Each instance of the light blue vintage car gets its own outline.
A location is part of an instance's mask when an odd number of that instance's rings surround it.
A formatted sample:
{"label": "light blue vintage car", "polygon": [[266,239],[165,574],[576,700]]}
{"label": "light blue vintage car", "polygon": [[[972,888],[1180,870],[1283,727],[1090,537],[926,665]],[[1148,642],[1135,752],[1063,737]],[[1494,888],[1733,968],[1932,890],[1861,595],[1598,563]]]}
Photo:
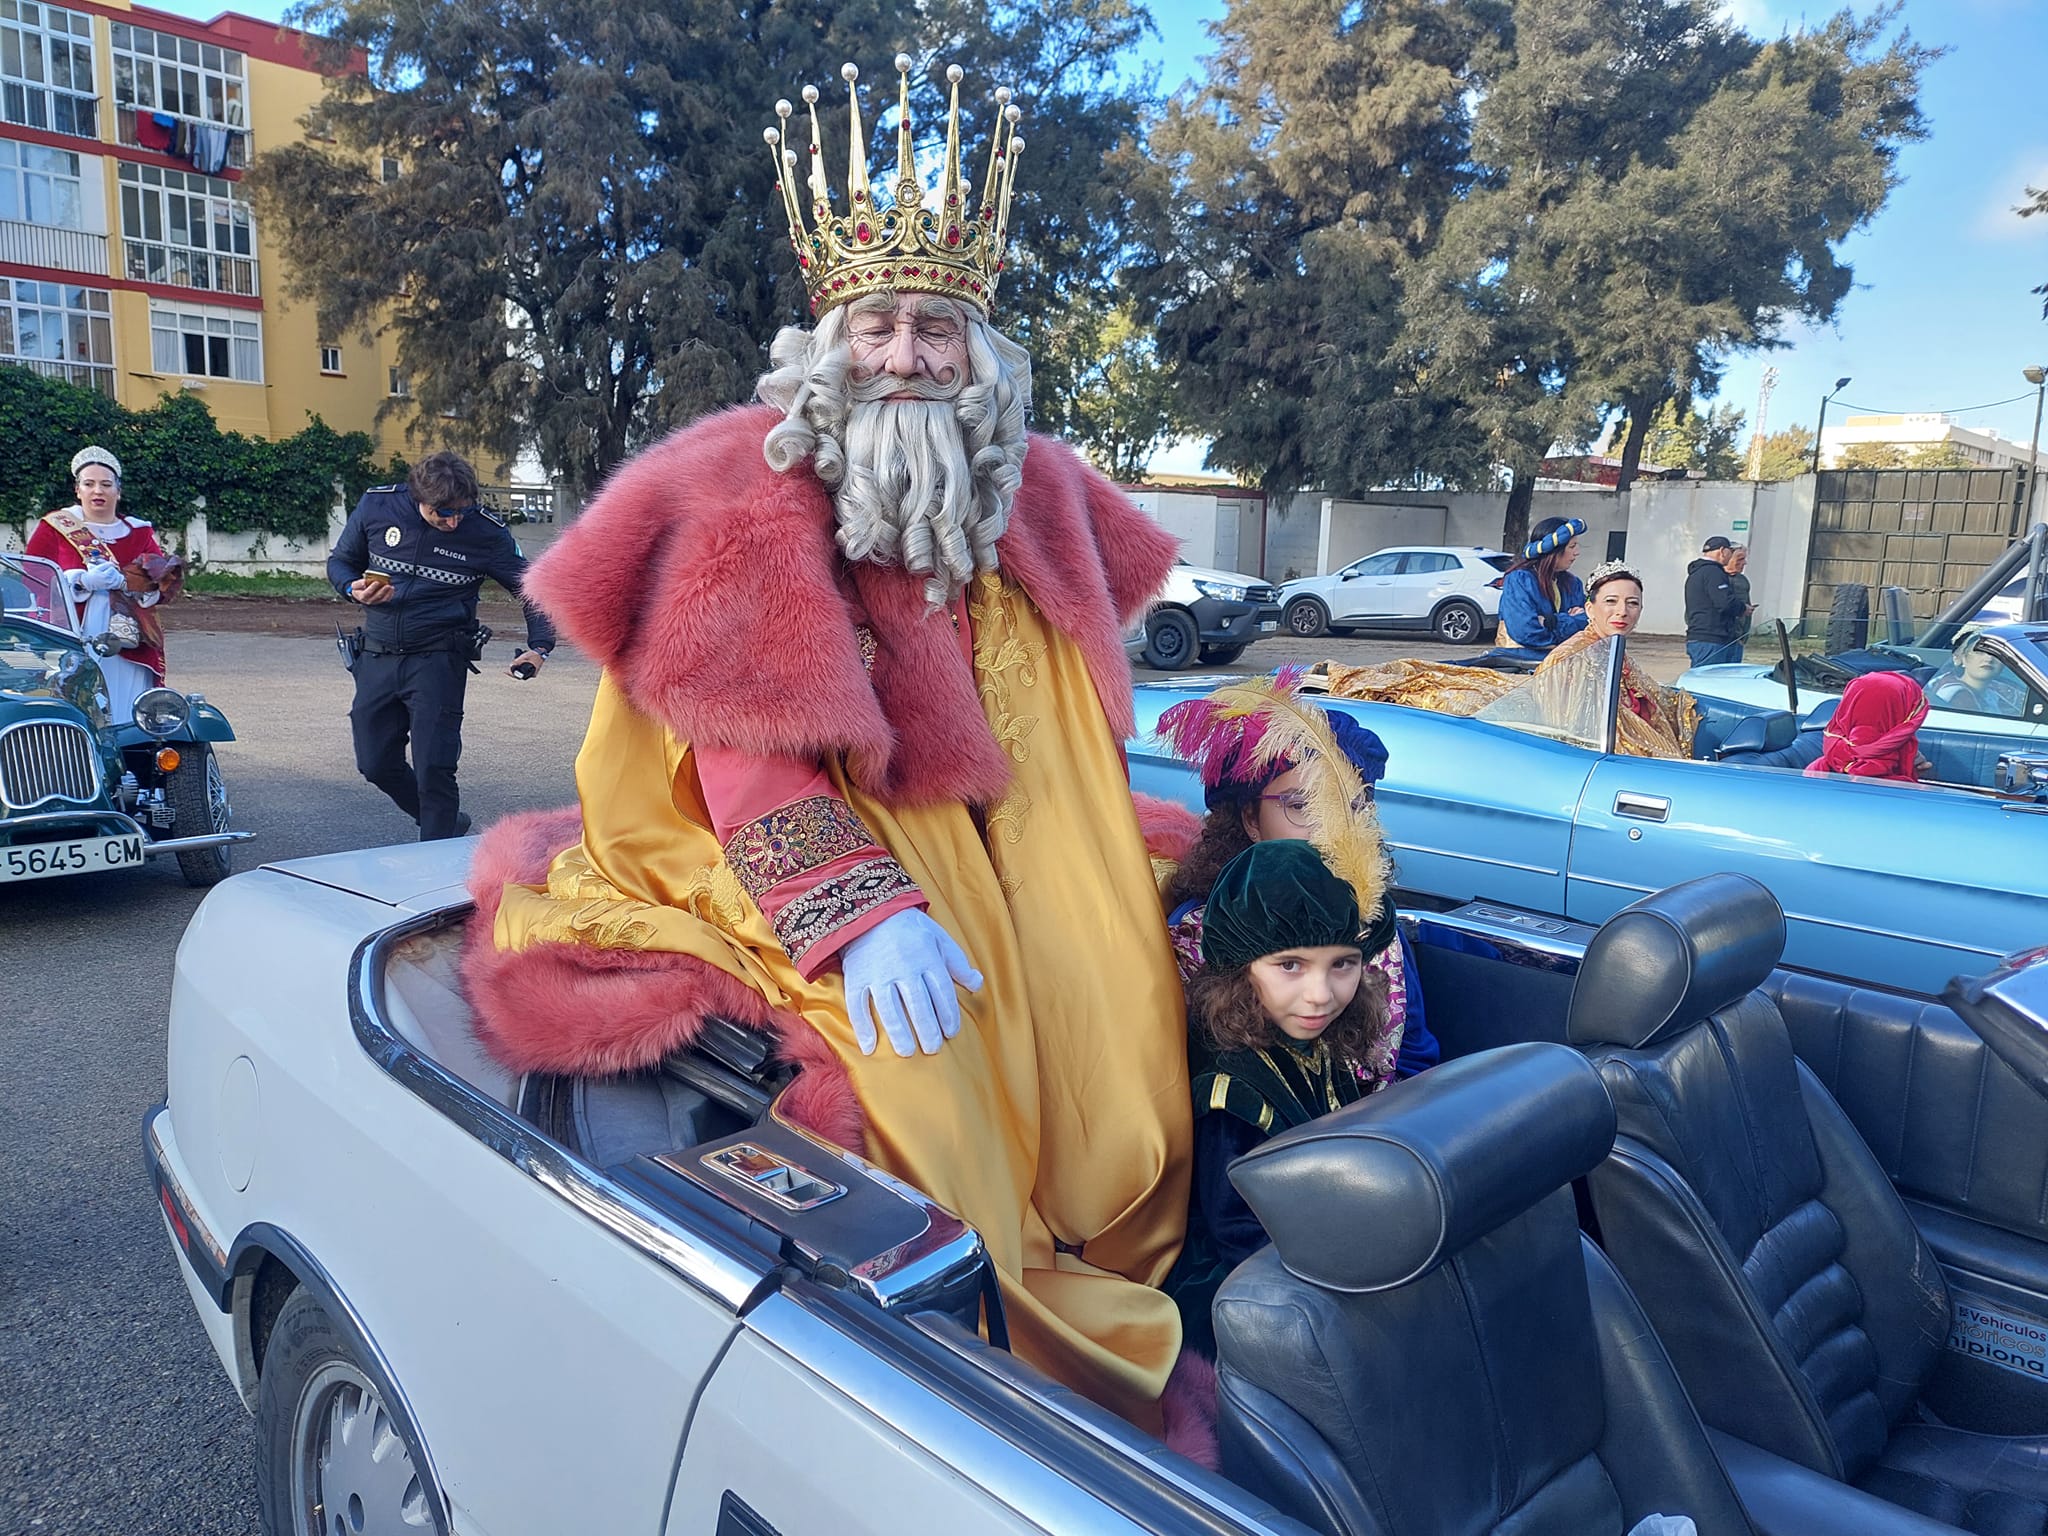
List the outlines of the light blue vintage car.
{"label": "light blue vintage car", "polygon": [[[1449,906],[1482,899],[1582,923],[1597,923],[1648,892],[1710,873],[1753,875],[1776,895],[1788,919],[1785,964],[1813,972],[1935,995],[1953,976],[1986,972],[2001,955],[2048,939],[2048,776],[2037,772],[2004,796],[1985,788],[1918,787],[1804,775],[1796,770],[1740,765],[1743,754],[1721,761],[1677,761],[1618,755],[1613,749],[1616,690],[1608,688],[1603,706],[1583,720],[1557,721],[1525,709],[1515,722],[1449,716],[1391,704],[1328,700],[1380,735],[1391,755],[1377,798],[1406,904]],[[1152,734],[1161,711],[1228,680],[1198,677],[1137,687],[1138,733],[1129,750],[1134,789],[1201,808],[1198,778]],[[1725,714],[1701,735],[1711,741],[1733,723]],[[2020,774],[2030,759],[2021,751],[2006,767]]]}

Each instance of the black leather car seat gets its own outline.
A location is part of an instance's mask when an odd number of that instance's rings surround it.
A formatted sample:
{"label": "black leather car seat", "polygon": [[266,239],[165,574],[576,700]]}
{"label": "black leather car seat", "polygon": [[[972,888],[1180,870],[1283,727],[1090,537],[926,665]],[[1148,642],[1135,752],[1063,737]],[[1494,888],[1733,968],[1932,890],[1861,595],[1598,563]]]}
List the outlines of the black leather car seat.
{"label": "black leather car seat", "polygon": [[2048,1439],[1991,1436],[1910,1419],[1949,1333],[1950,1303],[1941,1270],[1883,1171],[1842,1110],[1795,1054],[1783,1017],[1759,988],[1782,956],[1784,916],[1768,889],[1743,875],[1714,875],[1647,897],[1612,917],[1587,948],[1568,1016],[1569,1038],[1597,1064],[1618,1112],[1615,1150],[1588,1181],[1602,1243],[1641,1301],[1704,1419],[1717,1429],[1960,1529],[1997,1536],[2048,1531]]}
{"label": "black leather car seat", "polygon": [[1223,1471],[1294,1518],[1333,1536],[1621,1535],[1651,1513],[1690,1515],[1703,1536],[1752,1530],[1669,1363],[1624,1284],[1579,1230],[1570,1182],[1600,1161],[1613,1139],[1613,1113],[1594,1069],[1562,1044],[1523,1043],[1462,1058],[1268,1142],[1233,1163],[1230,1174],[1273,1240],[1229,1276],[1215,1301]]}

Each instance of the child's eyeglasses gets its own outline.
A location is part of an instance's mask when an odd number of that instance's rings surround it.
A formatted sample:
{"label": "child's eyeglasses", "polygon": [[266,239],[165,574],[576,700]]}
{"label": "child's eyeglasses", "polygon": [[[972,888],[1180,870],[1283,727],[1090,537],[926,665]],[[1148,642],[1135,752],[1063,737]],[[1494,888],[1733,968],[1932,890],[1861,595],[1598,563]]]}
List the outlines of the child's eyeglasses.
{"label": "child's eyeglasses", "polygon": [[[1308,795],[1298,789],[1272,794],[1261,794],[1258,799],[1276,804],[1291,825],[1306,830],[1312,826]],[[1373,805],[1375,800],[1374,786],[1367,784],[1352,801],[1350,809],[1354,815],[1362,813]]]}

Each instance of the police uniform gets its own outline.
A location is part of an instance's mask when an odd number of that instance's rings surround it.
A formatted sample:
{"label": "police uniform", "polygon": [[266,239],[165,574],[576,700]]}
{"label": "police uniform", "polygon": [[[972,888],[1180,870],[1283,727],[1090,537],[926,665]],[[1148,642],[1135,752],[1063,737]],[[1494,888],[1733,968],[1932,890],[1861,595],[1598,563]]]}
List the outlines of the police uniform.
{"label": "police uniform", "polygon": [[[518,595],[527,564],[502,518],[481,507],[470,510],[452,532],[428,524],[407,487],[392,485],[369,489],[354,510],[328,560],[328,579],[341,595],[368,571],[382,572],[393,585],[389,601],[363,606],[363,648],[353,668],[356,689],[350,718],[358,770],[420,824],[422,840],[457,836],[462,829],[456,780],[463,706],[481,586],[486,577]],[[555,645],[555,631],[545,615],[523,599],[529,649],[546,653]]]}

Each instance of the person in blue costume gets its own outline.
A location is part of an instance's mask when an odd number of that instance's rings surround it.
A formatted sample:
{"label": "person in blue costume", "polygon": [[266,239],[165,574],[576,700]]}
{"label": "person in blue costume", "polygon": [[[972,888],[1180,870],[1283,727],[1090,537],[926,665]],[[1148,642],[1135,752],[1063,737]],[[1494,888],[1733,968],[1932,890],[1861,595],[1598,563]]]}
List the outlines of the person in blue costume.
{"label": "person in blue costume", "polygon": [[[1369,844],[1356,862],[1383,860],[1381,833],[1373,800],[1389,756],[1379,736],[1342,711],[1323,709],[1299,697],[1300,669],[1286,669],[1270,677],[1249,679],[1170,707],[1160,718],[1159,733],[1202,777],[1207,813],[1196,840],[1161,882],[1169,929],[1183,981],[1190,984],[1204,967],[1201,949],[1205,904],[1222,868],[1251,845],[1277,839],[1308,839],[1329,847],[1340,837]],[[1366,1070],[1369,1088],[1424,1071],[1440,1060],[1440,1046],[1427,1026],[1421,985],[1409,942],[1399,936],[1366,957],[1386,998],[1383,1029]],[[1343,828],[1318,826],[1317,801],[1329,795],[1321,752],[1308,742],[1318,732],[1328,741],[1357,786],[1341,798],[1350,806]]]}
{"label": "person in blue costume", "polygon": [[1517,645],[1544,654],[1587,627],[1584,590],[1579,578],[1570,573],[1586,526],[1581,520],[1550,517],[1537,524],[1518,561],[1505,573],[1499,615],[1502,626]]}

